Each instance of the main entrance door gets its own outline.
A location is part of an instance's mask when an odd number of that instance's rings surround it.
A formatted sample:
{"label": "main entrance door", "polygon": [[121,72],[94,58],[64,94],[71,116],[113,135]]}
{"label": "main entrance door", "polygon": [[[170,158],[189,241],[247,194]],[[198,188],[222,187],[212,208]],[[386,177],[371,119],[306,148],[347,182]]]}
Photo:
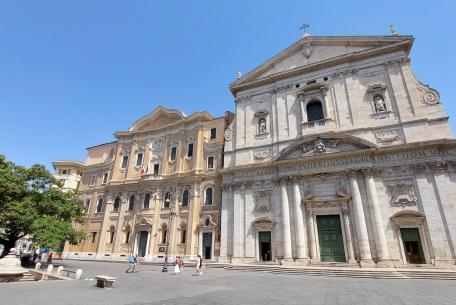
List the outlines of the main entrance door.
{"label": "main entrance door", "polygon": [[203,240],[202,247],[203,257],[206,259],[211,259],[212,257],[212,252],[211,254],[212,248],[212,232],[207,232],[203,233]]}
{"label": "main entrance door", "polygon": [[344,246],[341,227],[340,219],[339,215],[322,215],[317,217],[317,225],[319,241],[320,251],[320,258],[322,262],[345,262],[345,257]]}
{"label": "main entrance door", "polygon": [[400,228],[401,235],[403,242],[405,255],[406,257],[407,263],[412,264],[421,264],[425,263],[422,245],[419,232],[417,228]]}
{"label": "main entrance door", "polygon": [[271,249],[271,232],[269,231],[260,231],[258,236],[259,244],[259,250],[260,260],[263,261],[270,261],[272,260]]}
{"label": "main entrance door", "polygon": [[138,252],[138,256],[140,257],[144,257],[146,254],[147,241],[148,237],[148,232],[146,231],[140,231],[139,233]]}

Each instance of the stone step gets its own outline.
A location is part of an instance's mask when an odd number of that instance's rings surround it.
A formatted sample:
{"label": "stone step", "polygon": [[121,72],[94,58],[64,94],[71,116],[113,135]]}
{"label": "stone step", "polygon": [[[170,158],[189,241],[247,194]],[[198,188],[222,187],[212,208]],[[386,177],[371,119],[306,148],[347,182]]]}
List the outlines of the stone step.
{"label": "stone step", "polygon": [[225,270],[248,271],[263,272],[268,273],[281,274],[304,275],[326,276],[343,277],[363,278],[406,279],[431,279],[456,280],[456,272],[447,271],[417,270],[412,271],[394,270],[383,270],[361,269],[363,268],[356,269],[352,268],[348,269],[336,268],[292,268],[273,266],[275,267],[265,266],[241,265],[243,266],[226,266]]}
{"label": "stone step", "polygon": [[27,282],[36,281],[35,278],[32,273],[28,272],[26,274],[25,272],[23,276],[20,281],[21,282]]}

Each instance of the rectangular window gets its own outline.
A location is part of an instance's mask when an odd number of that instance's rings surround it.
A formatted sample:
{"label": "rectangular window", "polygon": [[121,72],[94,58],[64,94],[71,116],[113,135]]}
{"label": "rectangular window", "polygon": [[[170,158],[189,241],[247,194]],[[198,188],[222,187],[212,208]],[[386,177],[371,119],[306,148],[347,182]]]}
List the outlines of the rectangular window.
{"label": "rectangular window", "polygon": [[124,155],[122,159],[122,161],[121,168],[123,169],[127,168],[128,164],[128,155]]}
{"label": "rectangular window", "polygon": [[184,230],[186,229],[182,230],[181,243],[184,244],[186,243],[186,230]]}
{"label": "rectangular window", "polygon": [[97,232],[92,232],[92,243],[95,243],[96,239]]}
{"label": "rectangular window", "polygon": [[96,176],[93,175],[92,177],[91,175],[90,186],[94,186],[96,181]]}
{"label": "rectangular window", "polygon": [[171,148],[170,161],[175,161],[177,157],[177,147],[173,147]]}
{"label": "rectangular window", "polygon": [[210,139],[216,139],[216,128],[212,128],[210,131]]}
{"label": "rectangular window", "polygon": [[162,235],[162,244],[166,244],[167,240],[167,231],[168,230],[164,229]]}
{"label": "rectangular window", "polygon": [[62,172],[63,175],[67,175],[67,169],[63,169]]}
{"label": "rectangular window", "polygon": [[159,173],[159,164],[154,164],[154,168],[153,171],[154,175],[158,175]]}
{"label": "rectangular window", "polygon": [[189,143],[188,146],[187,153],[187,157],[189,158],[193,156],[193,143]]}
{"label": "rectangular window", "polygon": [[137,154],[137,158],[136,165],[138,167],[142,166],[143,162],[143,153],[141,152]]}
{"label": "rectangular window", "polygon": [[214,158],[215,157],[211,156],[207,158],[207,168],[209,169],[213,169],[214,167]]}
{"label": "rectangular window", "polygon": [[103,175],[102,184],[106,184],[108,179],[108,173],[106,173]]}

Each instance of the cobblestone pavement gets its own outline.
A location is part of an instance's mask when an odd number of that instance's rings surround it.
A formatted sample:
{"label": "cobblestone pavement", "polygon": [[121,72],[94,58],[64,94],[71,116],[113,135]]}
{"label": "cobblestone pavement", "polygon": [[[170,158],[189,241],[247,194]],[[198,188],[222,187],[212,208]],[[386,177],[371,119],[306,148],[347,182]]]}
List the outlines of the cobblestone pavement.
{"label": "cobblestone pavement", "polygon": [[[456,282],[443,280],[365,279],[296,275],[273,274],[254,272],[226,271],[222,269],[206,269],[203,276],[193,276],[194,269],[189,267],[180,275],[172,275],[172,273],[162,273],[160,267],[149,265],[139,265],[139,272],[135,274],[125,274],[126,264],[97,262],[68,261],[64,262],[70,269],[83,268],[83,277],[87,280],[31,282],[0,284],[0,303],[11,305],[54,305],[69,304],[74,305],[109,304],[142,305],[187,304],[210,305],[223,304],[274,305],[297,304],[301,305],[320,304],[381,305],[456,304]],[[102,289],[95,287],[94,276],[103,274],[113,276],[118,278],[113,289]]]}

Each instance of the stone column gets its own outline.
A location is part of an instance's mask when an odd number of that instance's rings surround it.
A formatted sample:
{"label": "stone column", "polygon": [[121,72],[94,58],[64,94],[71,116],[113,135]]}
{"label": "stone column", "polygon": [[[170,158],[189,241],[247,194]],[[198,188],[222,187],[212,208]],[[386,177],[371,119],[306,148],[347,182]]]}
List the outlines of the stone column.
{"label": "stone column", "polygon": [[375,242],[377,250],[377,254],[378,262],[384,261],[389,259],[387,244],[385,235],[383,222],[380,207],[378,201],[377,193],[374,178],[374,173],[372,169],[363,170],[365,177],[365,181],[367,188],[368,200],[371,206],[373,213],[373,217],[372,221],[375,238]]}
{"label": "stone column", "polygon": [[[105,204],[103,219],[99,234],[97,250],[96,259],[100,259],[104,258],[104,256],[106,245],[106,236],[107,230],[109,223],[109,216],[111,212],[112,208],[113,198],[114,197],[110,196],[105,200],[103,202],[104,206]],[[95,203],[98,204],[98,198]]]}
{"label": "stone column", "polygon": [[[120,253],[121,251],[122,237],[123,239],[122,232],[122,227],[124,219],[125,211],[126,208],[128,204],[128,196],[123,196],[122,195],[119,209],[119,213],[118,220],[116,225],[116,229],[114,241],[114,245],[113,252],[116,253]],[[136,207],[136,203],[135,201],[135,205]]]}
{"label": "stone column", "polygon": [[353,204],[355,213],[356,224],[360,257],[360,262],[361,266],[365,266],[372,265],[372,259],[370,249],[367,229],[361,196],[357,179],[357,175],[356,171],[350,171],[349,174],[349,179]]}
{"label": "stone column", "polygon": [[254,244],[255,244],[252,226],[251,224],[253,216],[252,213],[254,206],[254,198],[253,191],[250,183],[246,184],[246,188],[244,196],[244,261],[252,261],[253,263],[254,257]]}
{"label": "stone column", "polygon": [[290,223],[289,206],[287,188],[287,179],[280,179],[281,195],[282,222],[283,238],[283,261],[288,261],[292,260],[291,232]]}
{"label": "stone column", "polygon": [[354,255],[353,244],[351,232],[350,220],[348,208],[347,206],[343,206],[342,208],[343,220],[344,224],[345,238],[348,255],[348,262],[351,263],[356,263],[356,261]]}
{"label": "stone column", "polygon": [[299,185],[299,178],[295,178],[293,181],[293,186],[294,208],[295,223],[296,241],[296,256],[298,260],[307,260],[307,248],[306,231],[305,220],[304,222],[305,215],[305,211],[301,207],[301,195]]}
{"label": "stone column", "polygon": [[229,201],[232,190],[231,185],[222,185],[222,195],[221,218],[221,223],[220,246],[220,255],[217,261],[224,263],[228,262],[228,234],[232,234],[232,232],[228,232],[228,223],[232,217],[229,212],[229,208],[233,203]]}
{"label": "stone column", "polygon": [[316,262],[317,262],[317,257],[316,244],[315,233],[314,218],[314,214],[310,209],[307,214],[308,218],[308,230],[309,248],[309,252],[311,263]]}
{"label": "stone column", "polygon": [[241,187],[237,186],[234,192],[234,200],[233,205],[234,211],[233,220],[234,224],[233,233],[233,254],[232,263],[238,263],[242,262],[242,258],[244,254],[244,205],[243,186]]}

